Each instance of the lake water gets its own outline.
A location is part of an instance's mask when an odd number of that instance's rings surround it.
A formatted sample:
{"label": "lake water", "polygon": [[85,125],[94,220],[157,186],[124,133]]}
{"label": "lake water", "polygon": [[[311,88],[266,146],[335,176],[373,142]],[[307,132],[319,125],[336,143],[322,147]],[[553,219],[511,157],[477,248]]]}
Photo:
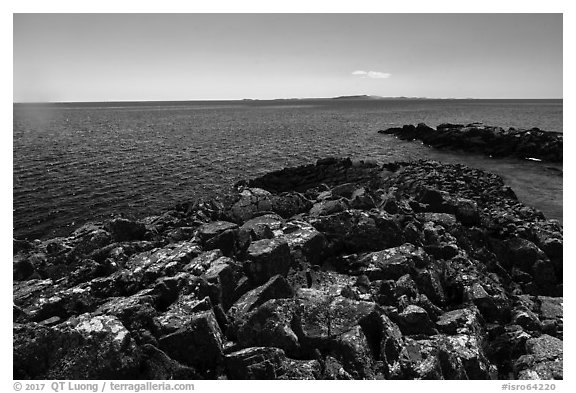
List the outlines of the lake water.
{"label": "lake water", "polygon": [[405,142],[376,132],[381,129],[422,122],[434,127],[444,122],[459,123],[482,122],[489,125],[524,128],[538,127],[544,130],[562,132],[562,100],[305,100],[133,103],[15,104],[13,133],[14,237],[38,238],[65,235],[84,222],[104,219],[118,212],[137,217],[153,214],[186,199],[212,196],[239,180],[284,167],[310,163],[325,156],[347,156],[358,159],[369,158],[382,162],[425,158],[449,162],[458,162],[500,174],[526,204],[541,209],[548,218],[562,219],[562,165],[511,159],[492,159],[481,155],[437,150],[415,142]]}

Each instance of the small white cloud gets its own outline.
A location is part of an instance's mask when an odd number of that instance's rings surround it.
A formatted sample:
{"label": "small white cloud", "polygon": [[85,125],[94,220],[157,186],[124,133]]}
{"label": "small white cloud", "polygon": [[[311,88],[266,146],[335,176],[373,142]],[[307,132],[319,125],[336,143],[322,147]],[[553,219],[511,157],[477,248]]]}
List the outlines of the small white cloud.
{"label": "small white cloud", "polygon": [[362,78],[383,79],[389,78],[391,75],[390,73],[386,73],[375,71],[369,71],[357,70],[352,72],[352,76],[357,76]]}

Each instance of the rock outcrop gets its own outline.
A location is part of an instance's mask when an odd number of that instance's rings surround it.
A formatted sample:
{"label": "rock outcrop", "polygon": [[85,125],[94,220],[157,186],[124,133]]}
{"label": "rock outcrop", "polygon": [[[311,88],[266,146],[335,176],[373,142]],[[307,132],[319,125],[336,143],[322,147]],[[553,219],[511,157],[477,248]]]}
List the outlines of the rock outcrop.
{"label": "rock outcrop", "polygon": [[563,230],[561,224],[522,204],[498,176],[469,167],[426,161],[377,164],[327,158],[313,165],[289,169],[237,184],[234,192],[217,199],[181,203],[165,214],[136,221],[120,218],[79,228],[70,237],[30,242],[19,240],[14,243],[13,326],[13,379],[525,379],[561,379],[563,375],[563,289]]}
{"label": "rock outcrop", "polygon": [[435,129],[423,123],[416,125],[406,125],[378,131],[379,133],[393,135],[403,140],[419,140],[428,145],[438,148],[454,149],[482,153],[494,157],[505,157],[509,156],[542,160],[553,162],[563,162],[563,135],[560,133],[543,131],[537,128],[527,129],[529,130],[510,128],[506,130],[500,127],[488,126],[478,123],[474,123],[466,125],[456,124],[441,124]]}

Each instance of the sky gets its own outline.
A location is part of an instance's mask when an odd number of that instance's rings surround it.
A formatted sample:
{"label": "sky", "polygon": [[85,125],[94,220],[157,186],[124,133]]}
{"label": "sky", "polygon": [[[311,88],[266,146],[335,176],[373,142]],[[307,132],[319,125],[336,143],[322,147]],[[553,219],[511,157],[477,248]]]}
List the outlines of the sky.
{"label": "sky", "polygon": [[562,14],[13,14],[13,101],[18,102],[191,100],[303,98],[366,94],[390,97],[402,96],[440,98],[563,98],[562,56]]}

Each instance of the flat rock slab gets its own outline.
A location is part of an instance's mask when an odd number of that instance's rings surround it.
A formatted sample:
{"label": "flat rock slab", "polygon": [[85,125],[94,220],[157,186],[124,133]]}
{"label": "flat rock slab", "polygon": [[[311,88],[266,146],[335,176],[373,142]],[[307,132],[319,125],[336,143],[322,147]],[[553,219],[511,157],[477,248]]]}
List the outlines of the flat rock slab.
{"label": "flat rock slab", "polygon": [[198,230],[198,235],[202,241],[206,241],[211,238],[227,230],[237,229],[238,225],[234,223],[225,221],[215,221],[202,225]]}

